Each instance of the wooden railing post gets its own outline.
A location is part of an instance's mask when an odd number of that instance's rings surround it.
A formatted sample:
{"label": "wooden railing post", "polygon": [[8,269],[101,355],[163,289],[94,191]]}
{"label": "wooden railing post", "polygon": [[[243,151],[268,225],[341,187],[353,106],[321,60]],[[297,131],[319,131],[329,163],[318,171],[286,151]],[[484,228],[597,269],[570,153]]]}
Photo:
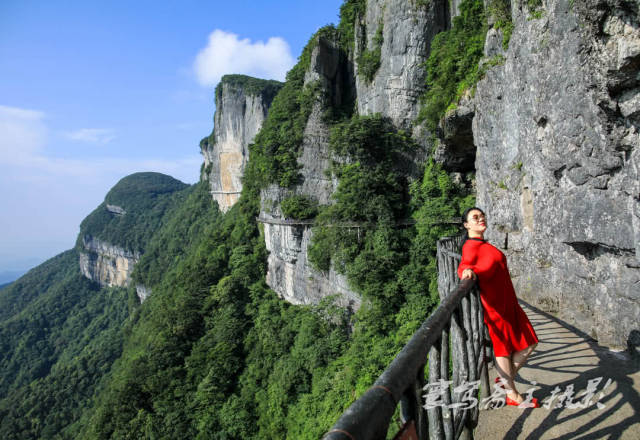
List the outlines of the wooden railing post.
{"label": "wooden railing post", "polygon": [[[480,300],[478,290],[475,286],[468,296],[463,297],[459,306],[452,315],[449,327],[451,338],[441,349],[442,354],[451,345],[449,352],[453,366],[451,392],[457,386],[466,383],[480,383],[480,391],[477,404],[471,409],[456,409],[449,411],[452,417],[448,420],[443,416],[443,433],[442,438],[451,439],[473,439],[473,430],[477,424],[479,412],[479,403],[481,399],[488,396],[490,391],[486,364],[484,327],[482,306]],[[437,258],[438,268],[438,288],[441,298],[445,297],[459,281],[457,270],[461,257],[462,236],[442,238],[437,245],[438,254]],[[448,356],[445,365],[447,371],[442,371],[437,380],[441,379],[448,380]],[[453,393],[451,403],[459,403],[463,396]],[[437,437],[432,434],[431,438]]]}
{"label": "wooden railing post", "polygon": [[[435,407],[426,410],[428,418],[429,435],[427,436],[432,440],[438,440],[444,437],[444,429],[443,425],[442,412],[440,407]],[[430,383],[439,381],[441,377],[441,339],[432,345],[429,354],[429,375],[428,375]],[[427,435],[419,439],[426,439]]]}

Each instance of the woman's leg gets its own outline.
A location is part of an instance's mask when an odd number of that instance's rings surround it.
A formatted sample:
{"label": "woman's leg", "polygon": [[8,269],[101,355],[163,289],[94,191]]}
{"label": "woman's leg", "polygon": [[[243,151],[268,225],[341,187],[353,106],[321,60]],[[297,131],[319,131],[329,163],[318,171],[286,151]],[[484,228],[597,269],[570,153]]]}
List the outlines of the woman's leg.
{"label": "woman's leg", "polygon": [[507,393],[511,399],[519,402],[523,401],[523,398],[517,390],[514,380],[517,372],[526,362],[526,361],[537,345],[537,343],[535,343],[530,346],[520,351],[512,353],[510,356],[496,357],[496,368],[500,376],[507,381],[506,389]]}
{"label": "woman's leg", "polygon": [[514,373],[514,377],[517,372],[526,362],[528,358],[536,347],[538,343],[535,343],[525,349],[521,350],[512,354],[512,361],[515,369]]}
{"label": "woman's leg", "polygon": [[511,356],[501,356],[495,358],[496,362],[496,368],[500,376],[507,382],[506,389],[507,393],[511,399],[521,402],[522,398],[518,392],[515,385],[514,381],[516,369],[515,368]]}

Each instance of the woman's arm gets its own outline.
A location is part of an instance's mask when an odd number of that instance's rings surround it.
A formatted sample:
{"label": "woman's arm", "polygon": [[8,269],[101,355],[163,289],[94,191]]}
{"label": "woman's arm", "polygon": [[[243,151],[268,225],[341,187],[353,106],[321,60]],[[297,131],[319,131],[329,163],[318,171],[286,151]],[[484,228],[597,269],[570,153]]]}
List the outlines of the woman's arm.
{"label": "woman's arm", "polygon": [[[462,258],[457,270],[459,278],[464,279],[471,277],[475,279],[477,272],[477,266],[476,264],[478,256],[475,248],[472,249],[468,246],[463,246],[462,253]],[[472,271],[472,275],[463,272],[467,269]]]}

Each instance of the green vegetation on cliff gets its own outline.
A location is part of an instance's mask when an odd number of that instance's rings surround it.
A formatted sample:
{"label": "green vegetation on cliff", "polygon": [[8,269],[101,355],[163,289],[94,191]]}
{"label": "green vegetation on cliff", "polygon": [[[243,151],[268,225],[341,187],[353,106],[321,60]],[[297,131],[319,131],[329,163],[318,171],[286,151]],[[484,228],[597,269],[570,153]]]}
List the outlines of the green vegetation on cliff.
{"label": "green vegetation on cliff", "polygon": [[270,108],[268,116],[261,129],[250,146],[250,155],[251,159],[245,171],[246,181],[262,188],[273,182],[285,187],[292,186],[299,182],[299,165],[297,160],[303,139],[304,129],[314,104],[319,98],[320,91],[315,82],[305,85],[304,80],[306,72],[310,65],[312,52],[321,37],[334,38],[335,30],[332,26],[326,26],[317,31],[310,39],[299,58],[297,63],[287,74],[286,82],[274,99]]}
{"label": "green vegetation on cliff", "polygon": [[363,17],[366,10],[366,0],[345,0],[340,8],[340,20],[337,29],[339,31],[341,47],[348,51],[353,51],[355,42],[355,27],[359,17]]}
{"label": "green vegetation on cliff", "polygon": [[261,96],[264,102],[270,103],[282,87],[284,83],[274,80],[266,80],[239,74],[227,74],[222,77],[215,90],[215,95],[216,103],[219,104],[222,94],[222,88],[225,86],[242,92],[248,96]]}
{"label": "green vegetation on cliff", "polygon": [[503,37],[502,46],[504,50],[508,50],[509,43],[514,27],[511,14],[511,5],[509,0],[491,0],[488,4],[487,9],[487,13],[491,15],[495,21],[494,26],[497,29],[501,29]]}
{"label": "green vegetation on cliff", "polygon": [[[323,209],[316,220],[319,225],[352,221],[368,223],[360,228],[321,227],[314,229],[313,244],[308,251],[310,260],[320,270],[327,271],[332,260],[338,272],[345,273],[356,263],[356,256],[366,247],[367,239],[383,224],[386,228],[383,233],[397,221],[405,217],[408,198],[408,193],[406,177],[397,171],[396,162],[401,153],[408,151],[412,146],[410,140],[396,133],[391,122],[377,115],[373,116],[354,117],[333,127],[330,142],[331,152],[341,158],[347,158],[344,163],[332,161],[331,171],[339,180],[338,188],[332,197],[337,201]],[[374,264],[380,269],[395,271],[396,265]],[[402,264],[402,259],[395,259],[398,264]],[[351,270],[352,275],[357,275]]]}
{"label": "green vegetation on cliff", "polygon": [[472,88],[483,75],[478,64],[483,55],[483,49],[487,28],[483,0],[463,0],[460,4],[460,15],[453,18],[453,28],[436,35],[432,42],[430,55],[425,65],[427,70],[427,89],[422,99],[423,105],[418,119],[425,120],[430,131],[434,132],[440,120],[449,106],[456,104],[464,92]]}
{"label": "green vegetation on cliff", "polygon": [[[435,238],[454,232],[455,228],[434,225],[421,229],[424,223],[431,224],[455,216],[460,208],[472,202],[465,190],[453,184],[447,174],[435,164],[428,163],[421,187],[407,182],[407,176],[401,172],[402,157],[418,148],[408,135],[395,129],[390,121],[377,115],[369,116],[355,116],[350,120],[335,126],[332,131],[330,143],[332,151],[341,160],[332,162],[331,170],[339,179],[338,187],[332,197],[336,202],[325,207],[317,217],[308,257],[318,270],[327,271],[331,265],[339,272],[346,275],[354,289],[370,300],[379,301],[382,308],[388,311],[396,310],[403,301],[407,291],[436,294],[431,278],[435,274],[420,266],[430,266],[434,270]],[[409,250],[416,233],[422,256],[413,262]],[[417,216],[417,229],[400,227],[400,223]],[[357,222],[359,227],[331,227],[326,225]],[[422,234],[430,236],[427,241]]]}
{"label": "green vegetation on cliff", "polygon": [[166,219],[161,228],[159,228],[150,240],[143,255],[135,267],[132,277],[136,283],[142,284],[152,289],[173,266],[183,258],[188,249],[201,239],[202,234],[209,223],[218,216],[221,215],[219,210],[214,209],[208,187],[203,182],[188,188],[180,194],[180,202]]}
{"label": "green vegetation on cliff", "polygon": [[542,0],[527,0],[527,5],[529,9],[529,19],[538,19],[542,17],[544,12]]}
{"label": "green vegetation on cliff", "polygon": [[316,216],[318,212],[318,202],[308,196],[303,194],[294,195],[282,200],[281,205],[282,214],[283,214],[285,218],[298,219],[300,220],[312,218]]}
{"label": "green vegetation on cliff", "polygon": [[371,49],[364,47],[358,57],[357,63],[358,65],[358,74],[365,78],[369,82],[371,82],[380,66],[381,62],[381,52],[383,41],[383,22],[381,21],[378,26],[376,33],[373,39],[373,48]]}

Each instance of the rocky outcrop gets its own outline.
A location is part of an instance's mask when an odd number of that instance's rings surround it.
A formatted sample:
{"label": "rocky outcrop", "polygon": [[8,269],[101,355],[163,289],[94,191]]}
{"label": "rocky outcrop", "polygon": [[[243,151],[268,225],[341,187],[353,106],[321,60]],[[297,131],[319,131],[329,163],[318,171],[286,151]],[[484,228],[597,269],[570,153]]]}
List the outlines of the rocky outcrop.
{"label": "rocky outcrop", "polygon": [[111,213],[117,215],[122,216],[126,214],[126,211],[121,207],[117,205],[106,204],[106,210]]}
{"label": "rocky outcrop", "polygon": [[201,143],[201,150],[204,157],[204,178],[210,182],[212,196],[218,203],[221,210],[225,213],[238,199],[242,189],[241,177],[249,157],[249,145],[260,129],[267,115],[270,104],[280,86],[278,82],[257,79],[240,75],[228,75],[223,77],[216,91],[216,110],[214,118],[214,132]]}
{"label": "rocky outcrop", "polygon": [[312,267],[307,258],[307,251],[312,235],[311,225],[284,221],[278,207],[279,203],[288,192],[277,186],[273,185],[261,192],[262,200],[261,220],[264,226],[264,232],[266,247],[269,252],[266,283],[284,299],[294,304],[317,304],[321,299],[330,295],[338,294],[335,303],[356,310],[361,306],[361,298],[349,288],[346,278],[331,268],[328,273],[318,271]]}
{"label": "rocky outcrop", "polygon": [[152,292],[151,289],[143,285],[136,285],[136,293],[141,302],[142,302],[151,295]]}
{"label": "rocky outcrop", "polygon": [[[448,0],[424,2],[401,0],[368,0],[365,15],[356,26],[356,50],[355,57],[357,61],[362,51],[375,49],[377,31],[382,28],[382,41],[380,49],[380,64],[371,81],[360,73],[356,75],[358,113],[363,115],[379,113],[392,119],[395,125],[406,129],[410,128],[419,111],[419,97],[424,93],[425,77],[424,63],[428,58],[431,41],[436,34],[446,29],[450,21]],[[360,72],[356,62],[356,73]]]}
{"label": "rocky outcrop", "polygon": [[[473,124],[478,205],[487,211],[489,226],[487,238],[506,252],[517,293],[545,310],[552,311],[605,344],[623,347],[632,331],[637,330],[640,313],[640,89],[640,29],[638,23],[638,3],[613,0],[544,0],[542,14],[532,14],[523,2],[512,2],[512,14],[515,27],[503,65],[492,68],[477,86]],[[501,53],[500,40],[493,31],[488,34],[486,53]]]}
{"label": "rocky outcrop", "polygon": [[104,286],[129,286],[130,278],[134,265],[140,260],[140,254],[128,251],[120,247],[109,244],[93,237],[87,235],[82,238],[83,250],[85,251],[80,252],[80,268],[83,274],[88,278]]}
{"label": "rocky outcrop", "polygon": [[[141,256],[139,252],[131,252],[118,246],[115,246],[95,238],[89,235],[82,236],[82,249],[79,254],[79,263],[82,274],[89,279],[96,282],[104,287],[127,287],[130,285],[132,272],[135,265],[139,260]],[[150,290],[143,286],[136,286],[137,293],[141,303],[150,294]]]}
{"label": "rocky outcrop", "polygon": [[447,111],[439,125],[434,153],[434,159],[443,166],[444,169],[455,172],[466,172],[475,170],[475,155],[476,149],[473,136],[472,125],[475,109],[474,104],[468,91],[459,101],[454,109]]}

